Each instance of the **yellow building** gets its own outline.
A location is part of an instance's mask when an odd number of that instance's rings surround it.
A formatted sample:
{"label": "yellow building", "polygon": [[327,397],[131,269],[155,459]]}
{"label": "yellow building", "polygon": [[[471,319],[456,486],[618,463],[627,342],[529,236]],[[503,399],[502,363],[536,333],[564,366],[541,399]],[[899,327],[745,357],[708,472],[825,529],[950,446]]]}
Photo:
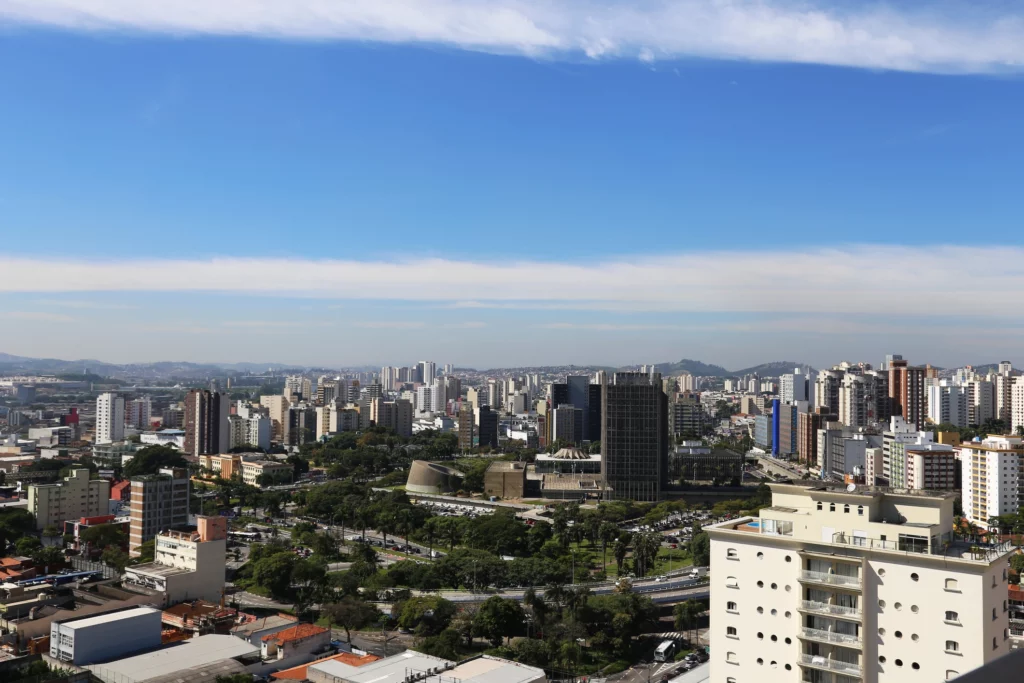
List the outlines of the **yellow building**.
{"label": "yellow building", "polygon": [[108,514],[108,503],[110,496],[110,484],[108,480],[90,479],[90,471],[86,468],[73,468],[70,473],[63,481],[51,484],[33,484],[28,487],[28,510],[35,516],[37,528],[42,529],[50,525],[59,526],[63,521]]}

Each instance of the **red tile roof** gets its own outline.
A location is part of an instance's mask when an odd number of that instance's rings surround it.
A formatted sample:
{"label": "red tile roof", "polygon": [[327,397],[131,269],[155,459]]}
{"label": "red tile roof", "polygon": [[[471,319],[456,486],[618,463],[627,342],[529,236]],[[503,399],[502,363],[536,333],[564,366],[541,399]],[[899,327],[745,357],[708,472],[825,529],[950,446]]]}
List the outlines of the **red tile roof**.
{"label": "red tile roof", "polygon": [[340,654],[310,662],[293,668],[287,669],[271,674],[271,678],[278,680],[305,680],[307,677],[307,669],[311,665],[330,660],[337,661],[351,666],[358,667],[378,660],[381,658],[371,654],[359,655],[349,653],[340,653]]}
{"label": "red tile roof", "polygon": [[280,644],[291,641],[301,640],[321,634],[327,633],[327,629],[312,624],[304,623],[299,624],[279,632],[263,636],[262,640],[265,642],[274,640]]}

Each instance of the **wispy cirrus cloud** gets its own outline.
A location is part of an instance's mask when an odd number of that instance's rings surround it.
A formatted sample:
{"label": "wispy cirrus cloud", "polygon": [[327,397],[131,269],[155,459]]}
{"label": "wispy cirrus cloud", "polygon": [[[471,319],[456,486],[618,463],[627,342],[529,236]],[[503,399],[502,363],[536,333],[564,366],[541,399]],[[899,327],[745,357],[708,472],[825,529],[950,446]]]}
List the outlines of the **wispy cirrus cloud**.
{"label": "wispy cirrus cloud", "polygon": [[7,312],[0,312],[0,320],[5,318],[41,322],[72,322],[77,320],[75,317],[54,313],[38,311],[11,311]]}
{"label": "wispy cirrus cloud", "polygon": [[[845,247],[796,250],[709,251],[592,262],[493,262],[434,259],[379,261],[273,259],[151,260],[113,260],[101,261],[38,259],[0,255],[0,292],[219,292],[237,295],[298,297],[316,299],[425,302],[474,308],[507,306],[629,312],[764,313],[815,313],[841,310],[845,315],[885,313],[911,315],[1017,317],[1024,294],[1024,248],[995,245],[991,247],[854,245]],[[399,320],[350,323],[355,326],[396,327],[422,324]],[[286,280],[252,279],[252,272],[291,272]]]}
{"label": "wispy cirrus cloud", "polygon": [[30,302],[34,305],[48,307],[68,308],[86,310],[135,310],[139,306],[125,304],[79,300],[75,299],[37,299]]}
{"label": "wispy cirrus cloud", "polygon": [[726,59],[823,64],[878,69],[935,72],[968,72],[1019,71],[1024,65],[1024,13],[1018,5],[947,0],[913,3],[866,3],[811,0],[613,0],[601,4],[588,0],[339,0],[174,0],[0,0],[0,22],[54,26],[76,31],[136,31],[180,35],[206,34],[256,36],[277,39],[338,40],[439,44],[471,50],[559,58],[583,55],[593,59],[628,58],[645,62],[691,56]]}

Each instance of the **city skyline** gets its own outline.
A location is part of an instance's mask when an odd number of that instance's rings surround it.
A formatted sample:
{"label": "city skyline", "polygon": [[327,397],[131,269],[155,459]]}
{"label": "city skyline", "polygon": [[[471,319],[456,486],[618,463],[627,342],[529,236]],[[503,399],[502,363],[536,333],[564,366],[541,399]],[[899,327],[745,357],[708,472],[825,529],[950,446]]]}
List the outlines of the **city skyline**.
{"label": "city skyline", "polygon": [[606,5],[450,1],[436,6],[428,21],[415,3],[289,3],[289,10],[242,2],[210,12],[202,3],[43,2],[0,2],[6,56],[0,77],[10,104],[0,111],[0,222],[6,229],[0,253],[0,317],[21,332],[3,343],[8,354],[108,361],[280,362],[298,365],[380,365],[411,356],[452,357],[471,367],[577,364],[626,365],[691,357],[735,368],[789,357],[815,365],[880,357],[894,348],[940,366],[1018,358],[1024,327],[1014,317],[1024,289],[1024,252],[1017,224],[1017,163],[1024,140],[1013,114],[1022,105],[1017,64],[1024,63],[1016,10],[995,2],[966,10],[938,2],[925,7],[674,2]]}

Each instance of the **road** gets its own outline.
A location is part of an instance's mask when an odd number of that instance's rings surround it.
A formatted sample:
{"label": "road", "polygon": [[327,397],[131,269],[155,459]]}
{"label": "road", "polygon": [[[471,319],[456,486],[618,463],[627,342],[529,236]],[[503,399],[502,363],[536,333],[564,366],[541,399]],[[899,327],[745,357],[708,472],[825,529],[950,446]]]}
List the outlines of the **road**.
{"label": "road", "polygon": [[786,461],[763,457],[758,456],[757,460],[766,471],[780,475],[784,477],[791,477],[802,478],[806,475],[801,469]]}

